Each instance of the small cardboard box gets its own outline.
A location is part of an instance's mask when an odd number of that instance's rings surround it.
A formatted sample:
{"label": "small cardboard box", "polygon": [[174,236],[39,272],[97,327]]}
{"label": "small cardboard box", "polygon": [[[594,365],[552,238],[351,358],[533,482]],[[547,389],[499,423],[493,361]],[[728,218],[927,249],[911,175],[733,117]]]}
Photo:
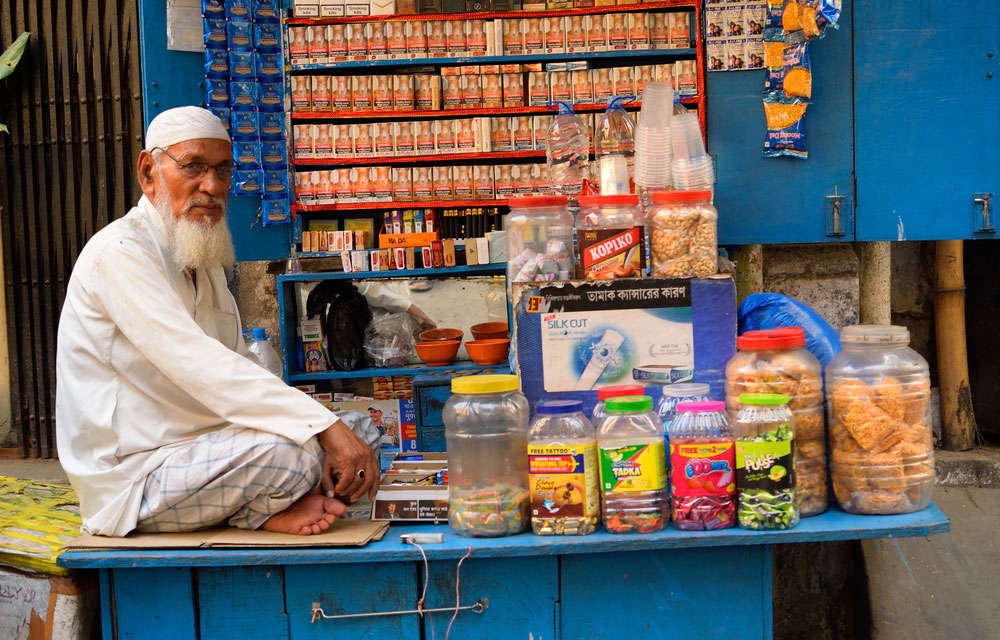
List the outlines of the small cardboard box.
{"label": "small cardboard box", "polygon": [[382,478],[375,500],[372,505],[371,519],[422,522],[446,522],[448,515],[448,484],[438,484],[440,472],[447,469],[447,453],[423,453],[415,451],[398,455],[391,460],[388,471]]}

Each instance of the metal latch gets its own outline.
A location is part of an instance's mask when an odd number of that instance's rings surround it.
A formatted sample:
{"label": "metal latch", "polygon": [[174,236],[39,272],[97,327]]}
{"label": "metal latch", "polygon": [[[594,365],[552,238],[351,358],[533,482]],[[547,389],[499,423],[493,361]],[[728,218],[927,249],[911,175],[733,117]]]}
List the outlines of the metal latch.
{"label": "metal latch", "polygon": [[991,204],[993,193],[981,192],[979,193],[973,193],[973,227],[975,233],[994,233],[995,229],[993,220]]}
{"label": "metal latch", "polygon": [[845,218],[846,214],[845,209],[846,200],[844,195],[837,195],[835,186],[835,194],[825,196],[825,203],[826,236],[839,237],[845,235],[847,222]]}

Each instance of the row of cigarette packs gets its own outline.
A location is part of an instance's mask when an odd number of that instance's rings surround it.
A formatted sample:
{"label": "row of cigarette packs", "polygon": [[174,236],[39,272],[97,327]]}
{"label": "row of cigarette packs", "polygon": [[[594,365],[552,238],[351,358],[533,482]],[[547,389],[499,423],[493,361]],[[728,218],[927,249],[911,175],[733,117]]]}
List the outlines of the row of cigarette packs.
{"label": "row of cigarette packs", "polygon": [[341,61],[412,59],[497,55],[523,55],[621,51],[685,49],[690,47],[692,14],[688,12],[634,12],[553,17],[538,17],[489,20],[417,20],[325,25],[295,26],[289,28],[289,54],[292,67]]}
{"label": "row of cigarette packs", "polygon": [[543,164],[524,164],[520,165],[496,165],[416,167],[358,167],[293,173],[295,198],[302,204],[332,204],[342,202],[413,202],[439,200],[481,200],[547,193],[549,189],[548,167]]}
{"label": "row of cigarette packs", "polygon": [[[433,246],[413,247],[398,247],[377,249],[345,250],[331,249],[327,235],[335,232],[303,232],[302,253],[325,253],[329,255],[340,255],[344,272],[354,272],[453,267],[457,265],[455,239],[436,240]],[[465,265],[489,264],[490,255],[489,240],[485,237],[465,240]]]}
{"label": "row of cigarette packs", "polygon": [[[695,60],[682,60],[675,63],[591,69],[586,68],[504,73],[469,73],[441,75],[417,74],[404,75],[354,76],[291,76],[291,105],[293,112],[425,110],[451,110],[545,105],[552,101],[583,103],[605,102],[613,96],[641,96],[646,84],[651,81],[670,82],[682,97],[694,97],[698,90]],[[499,67],[473,67],[468,71],[500,69]],[[452,67],[457,71],[467,69]]]}
{"label": "row of cigarette packs", "polygon": [[[483,117],[446,120],[442,119],[409,122],[327,125],[293,125],[293,157],[298,164],[310,164],[309,160],[400,157],[438,153],[455,154],[521,151],[544,151],[546,134],[553,115],[531,115],[506,117]],[[577,115],[589,126],[592,139],[596,139],[596,129],[603,114],[585,113]],[[630,115],[637,123],[641,113],[635,112]]]}

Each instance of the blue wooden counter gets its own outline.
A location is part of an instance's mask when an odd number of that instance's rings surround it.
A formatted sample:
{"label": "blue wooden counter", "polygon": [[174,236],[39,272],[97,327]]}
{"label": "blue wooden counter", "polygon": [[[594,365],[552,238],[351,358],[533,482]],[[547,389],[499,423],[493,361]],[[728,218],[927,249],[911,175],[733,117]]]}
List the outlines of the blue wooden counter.
{"label": "blue wooden counter", "polygon": [[472,539],[455,536],[445,525],[393,526],[382,541],[359,548],[234,549],[66,552],[58,564],[71,569],[100,569],[104,638],[298,639],[303,638],[430,638],[432,621],[436,637],[444,637],[451,611],[422,619],[416,614],[313,620],[316,606],[327,615],[413,610],[425,586],[425,570],[419,549],[399,542],[401,532],[444,532],[444,543],[423,545],[428,560],[425,603],[429,608],[455,607],[457,561],[471,552],[460,568],[461,606],[483,602],[484,611],[460,610],[451,629],[451,638],[605,638],[613,635],[649,638],[771,638],[771,545],[798,542],[922,536],[946,532],[950,522],[934,504],[919,513],[894,516],[852,516],[834,508],[787,531],[755,532],[734,529],[717,532],[683,532],[672,529],[649,535],[612,535],[602,531],[582,538],[540,537],[528,534],[496,539]]}

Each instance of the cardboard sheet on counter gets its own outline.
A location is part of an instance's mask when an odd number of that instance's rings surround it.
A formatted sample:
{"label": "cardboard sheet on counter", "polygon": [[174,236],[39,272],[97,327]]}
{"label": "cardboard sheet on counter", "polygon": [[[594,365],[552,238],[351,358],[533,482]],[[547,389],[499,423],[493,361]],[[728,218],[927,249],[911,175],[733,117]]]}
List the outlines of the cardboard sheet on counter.
{"label": "cardboard sheet on counter", "polygon": [[369,542],[381,540],[390,525],[384,522],[337,520],[328,530],[320,534],[305,536],[277,533],[261,530],[249,530],[229,528],[183,533],[137,533],[122,537],[113,537],[89,535],[78,538],[67,545],[66,550],[164,549],[295,547],[334,547],[363,546]]}

